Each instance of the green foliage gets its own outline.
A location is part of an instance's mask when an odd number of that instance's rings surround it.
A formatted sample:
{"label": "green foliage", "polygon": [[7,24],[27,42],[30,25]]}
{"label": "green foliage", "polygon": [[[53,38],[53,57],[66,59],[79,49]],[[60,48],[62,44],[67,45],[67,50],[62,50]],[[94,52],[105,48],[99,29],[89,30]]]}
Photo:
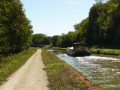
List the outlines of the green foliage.
{"label": "green foliage", "polygon": [[62,36],[58,37],[57,42],[57,46],[61,47],[65,47],[72,46],[73,43],[75,39],[75,35],[74,32],[70,32],[67,34],[63,34]]}
{"label": "green foliage", "polygon": [[112,55],[120,55],[120,50],[116,49],[98,49],[100,48],[96,49],[93,48],[89,50],[93,53],[99,54]]}
{"label": "green foliage", "polygon": [[[89,22],[88,37],[87,36],[88,44],[92,45],[90,46],[95,45],[99,45],[101,47],[117,48],[119,48],[118,45],[120,45],[118,41],[118,39],[120,35],[120,34],[118,34],[120,31],[120,30],[119,26],[120,22],[117,20],[118,19],[120,18],[118,14],[119,14],[120,10],[119,7],[120,3],[117,2],[117,0],[113,1],[114,0],[110,0],[106,3],[100,4],[96,4],[90,9],[89,18]],[[116,20],[116,16],[117,18]]]}
{"label": "green foliage", "polygon": [[[93,90],[93,88],[97,90],[98,90],[98,86],[94,85],[96,86],[92,86],[90,83],[90,81],[87,81],[89,80],[85,78],[82,74],[78,72],[69,65],[65,63],[65,62],[61,60],[57,57],[51,53],[43,49],[42,50],[42,58],[45,65],[46,65],[45,69],[47,72],[49,83],[49,88],[52,90]],[[100,90],[102,90],[101,88]]]}
{"label": "green foliage", "polygon": [[58,35],[54,35],[56,36],[53,36],[51,41],[52,41],[53,46],[57,46],[56,43],[57,45],[57,41],[59,36]]}
{"label": "green foliage", "polygon": [[[87,18],[83,20],[82,19],[81,23],[74,25],[75,29],[76,30],[78,31],[76,35],[76,41],[81,42],[87,43],[86,42],[87,32],[88,28],[89,18]],[[76,29],[77,26],[79,28]],[[78,39],[78,40],[77,41],[77,39]]]}
{"label": "green foliage", "polygon": [[103,1],[104,0],[95,0],[97,3],[101,4]]}
{"label": "green foliage", "polygon": [[88,46],[97,46],[103,48],[120,48],[120,41],[119,43],[120,37],[120,0],[109,0],[105,3],[101,3],[106,1],[103,0],[95,0],[98,2],[92,6],[89,13],[89,17],[83,20],[78,24],[74,25],[75,31],[73,32],[68,32],[67,34],[63,34],[60,36],[53,36],[52,39],[53,46],[64,47],[70,47],[75,42],[83,42],[88,44]]}
{"label": "green foliage", "polygon": [[20,52],[22,50],[26,49],[30,46],[32,38],[31,35],[33,31],[30,29],[32,29],[32,25],[31,27],[30,22],[26,17],[24,13],[23,6],[19,0],[3,0],[1,1],[0,2],[0,53],[2,53],[6,54]]}
{"label": "green foliage", "polygon": [[60,36],[53,36],[52,38],[53,46],[65,47],[69,47],[73,45],[73,43],[78,42],[84,42],[84,44],[87,40],[86,41],[87,33],[87,32],[89,20],[87,17],[86,19],[84,19],[81,23],[74,25],[74,27],[76,31],[74,32],[68,32],[68,34],[64,34]]}
{"label": "green foliage", "polygon": [[44,45],[48,45],[52,43],[51,42],[50,38],[43,34],[34,34],[33,36],[32,45],[30,46],[36,47],[40,47]]}
{"label": "green foliage", "polygon": [[29,48],[27,51],[25,50],[17,54],[12,55],[7,57],[5,57],[1,59],[0,60],[0,84],[7,79],[8,76],[15,71],[26,62],[26,61],[31,55],[35,53],[37,49],[35,48]]}

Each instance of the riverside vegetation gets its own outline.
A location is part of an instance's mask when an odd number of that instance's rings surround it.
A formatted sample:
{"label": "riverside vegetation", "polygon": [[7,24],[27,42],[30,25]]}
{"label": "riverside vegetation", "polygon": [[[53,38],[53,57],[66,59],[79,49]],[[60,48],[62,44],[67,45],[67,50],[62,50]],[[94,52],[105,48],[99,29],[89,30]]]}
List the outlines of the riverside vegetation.
{"label": "riverside vegetation", "polygon": [[96,54],[100,54],[111,55],[120,55],[120,50],[118,49],[99,49],[101,48],[95,49],[94,48],[90,49],[91,52]]}
{"label": "riverside vegetation", "polygon": [[[86,43],[91,47],[96,45],[101,48],[109,48],[120,49],[120,41],[119,43],[120,37],[120,0],[108,0],[106,3],[98,2],[91,7],[89,14],[89,16],[78,24],[74,25],[75,31],[71,32],[68,32],[68,34],[56,35],[52,37],[47,36],[43,34],[36,34],[32,35],[33,31],[32,32],[32,27],[30,24],[30,22],[26,16],[23,9],[23,4],[19,1],[21,0],[0,0],[0,80],[1,82],[7,79],[6,78],[6,77],[16,70],[19,66],[23,64],[28,57],[26,53],[32,53],[28,55],[32,55],[34,53],[34,49],[33,52],[29,50],[30,45],[36,47],[40,47],[44,45],[51,45],[53,46],[65,48],[71,46],[75,42],[82,42]],[[46,69],[48,73],[50,83],[50,87],[53,89],[59,89],[72,88],[76,89],[80,88],[82,89],[86,88],[88,89],[91,85],[89,81],[83,77],[84,78],[78,78],[81,74],[73,69],[73,68],[46,51],[42,50],[44,51],[42,53],[44,62],[46,65]],[[110,53],[118,54],[119,52],[120,51],[108,50],[98,50],[97,52],[106,54],[107,53],[112,54]],[[95,0],[98,1],[103,1],[101,0]],[[28,49],[28,52],[24,52],[27,50]],[[7,56],[3,58],[2,57],[2,56]],[[93,52],[95,52],[94,48]],[[13,56],[8,56],[11,55]],[[25,57],[26,54],[26,59]]]}
{"label": "riverside vegetation", "polygon": [[[75,31],[71,31],[66,34],[59,35],[55,35],[51,37],[44,35],[40,34],[38,35],[32,35],[34,36],[33,43],[32,45],[35,46],[37,45],[38,46],[42,44],[50,44],[54,47],[63,47],[61,48],[71,47],[73,43],[78,42],[88,43],[86,44],[90,47],[98,46],[96,47],[101,48],[109,48],[112,50],[100,50],[100,52],[102,52],[106,54],[108,51],[108,53],[111,52],[110,55],[113,51],[113,54],[116,54],[117,51],[116,50],[114,51],[113,49],[120,49],[120,41],[119,43],[120,37],[120,0],[107,0],[107,1],[103,3],[104,0],[94,0],[97,1],[90,9],[89,14],[89,16],[87,17],[79,23],[74,25],[74,27]],[[46,40],[49,43],[42,42]],[[42,39],[37,39],[40,38]],[[44,36],[44,39],[43,37]]]}
{"label": "riverside vegetation", "polygon": [[6,81],[7,77],[14,72],[20,67],[24,64],[29,57],[36,52],[37,49],[35,48],[30,48],[26,51],[27,50],[24,50],[21,52],[20,53],[5,57],[0,59],[0,84],[2,84],[2,82]]}
{"label": "riverside vegetation", "polygon": [[56,35],[51,38],[51,40],[53,44],[53,46],[62,47],[68,47],[72,46],[72,44],[76,42],[80,42],[87,43],[90,47],[94,46],[98,46],[100,48],[105,48],[120,49],[120,41],[119,43],[120,37],[120,0],[107,0],[107,2],[103,3],[101,2],[104,0],[95,0],[98,1],[97,3],[93,5],[90,9],[89,15],[86,19],[82,20],[79,24],[75,24],[74,27],[75,31],[69,32],[67,33],[69,34]]}
{"label": "riverside vegetation", "polygon": [[32,35],[33,31],[32,30],[32,26],[30,25],[30,21],[26,16],[23,8],[23,4],[19,1],[21,0],[0,0],[0,83],[6,80],[7,77],[22,65],[23,63],[37,50],[33,48],[29,48],[32,42]]}
{"label": "riverside vegetation", "polygon": [[8,55],[12,53],[12,54],[14,53],[18,53],[25,49],[28,49],[30,45],[32,42],[32,35],[33,31],[32,30],[32,25],[31,27],[30,22],[26,16],[24,12],[23,5],[20,1],[21,0],[0,0],[0,55],[3,54],[7,56]]}
{"label": "riverside vegetation", "polygon": [[72,89],[77,90],[95,90],[93,89],[100,90],[104,90],[98,85],[92,85],[92,82],[90,81],[84,76],[69,65],[67,64],[62,60],[61,60],[57,57],[51,53],[47,51],[44,49],[42,49],[42,58],[45,65],[46,66],[45,69],[47,72],[49,82],[49,86],[51,90],[74,90]]}

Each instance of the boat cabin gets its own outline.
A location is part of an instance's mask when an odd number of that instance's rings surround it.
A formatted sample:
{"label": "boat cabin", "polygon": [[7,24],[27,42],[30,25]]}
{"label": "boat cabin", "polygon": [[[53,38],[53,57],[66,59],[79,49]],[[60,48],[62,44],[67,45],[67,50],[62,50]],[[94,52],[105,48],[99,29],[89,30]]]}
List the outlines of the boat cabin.
{"label": "boat cabin", "polygon": [[84,43],[75,43],[74,42],[73,47],[68,47],[67,52],[68,55],[73,56],[90,56],[91,54],[90,50],[89,52],[88,49],[88,48],[86,44]]}
{"label": "boat cabin", "polygon": [[81,42],[77,43],[74,43],[73,45],[73,49],[76,51],[88,51],[88,48],[86,44],[84,43],[79,43]]}

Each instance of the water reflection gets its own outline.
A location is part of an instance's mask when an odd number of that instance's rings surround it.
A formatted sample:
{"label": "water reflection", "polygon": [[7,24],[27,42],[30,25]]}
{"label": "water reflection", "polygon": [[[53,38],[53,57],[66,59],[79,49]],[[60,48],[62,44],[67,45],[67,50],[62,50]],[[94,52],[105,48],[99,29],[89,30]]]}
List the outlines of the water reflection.
{"label": "water reflection", "polygon": [[71,57],[66,54],[66,51],[62,50],[48,50],[53,53],[61,59],[63,60],[74,67],[76,69],[93,81],[99,84],[103,87],[106,89],[104,90],[120,90],[120,59],[106,57],[94,56],[77,57]]}

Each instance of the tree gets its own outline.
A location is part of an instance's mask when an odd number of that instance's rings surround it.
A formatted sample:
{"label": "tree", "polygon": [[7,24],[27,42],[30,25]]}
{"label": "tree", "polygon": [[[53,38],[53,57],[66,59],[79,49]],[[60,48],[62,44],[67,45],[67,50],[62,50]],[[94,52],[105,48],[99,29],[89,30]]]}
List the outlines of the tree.
{"label": "tree", "polygon": [[[89,18],[87,18],[81,21],[79,24],[74,25],[75,30],[78,31],[76,35],[78,35],[76,36],[77,37],[76,39],[77,39],[78,42],[83,42],[86,43],[86,40],[87,40],[87,30],[88,30]],[[77,27],[77,28],[76,28]],[[77,29],[77,30],[76,29]]]}
{"label": "tree", "polygon": [[103,1],[104,0],[95,0],[97,4],[101,4]]}
{"label": "tree", "polygon": [[73,43],[76,42],[82,42],[86,43],[86,41],[89,46],[94,46],[96,45],[102,48],[120,48],[120,41],[119,43],[120,37],[120,0],[108,0],[107,2],[101,3],[104,1],[102,0],[95,0],[98,2],[92,6],[89,13],[89,17],[83,20],[78,24],[74,25],[75,31],[73,32],[68,32],[68,34],[62,34],[62,35],[57,37],[56,41],[54,43],[58,42],[57,43],[56,45],[61,47],[65,47],[72,46]]}
{"label": "tree", "polygon": [[43,39],[42,44],[46,45],[50,45],[51,43],[51,41],[47,36]]}
{"label": "tree", "polygon": [[0,3],[0,52],[3,53],[7,54],[12,53],[16,53],[21,51],[22,50],[26,49],[30,46],[32,38],[31,35],[33,31],[32,30],[32,26],[30,25],[30,21],[27,19],[23,9],[23,6],[19,0],[1,0]]}
{"label": "tree", "polygon": [[49,37],[44,34],[38,33],[40,34],[34,34],[33,36],[32,45],[30,46],[37,47],[41,47],[43,45],[47,45],[51,44],[51,41]]}
{"label": "tree", "polygon": [[58,35],[54,35],[51,40],[52,40],[52,42],[53,46],[57,46],[57,41],[59,36]]}
{"label": "tree", "polygon": [[33,35],[32,46],[39,47],[40,45],[41,43],[42,45],[43,40],[45,37],[45,35],[43,34],[35,34]]}

